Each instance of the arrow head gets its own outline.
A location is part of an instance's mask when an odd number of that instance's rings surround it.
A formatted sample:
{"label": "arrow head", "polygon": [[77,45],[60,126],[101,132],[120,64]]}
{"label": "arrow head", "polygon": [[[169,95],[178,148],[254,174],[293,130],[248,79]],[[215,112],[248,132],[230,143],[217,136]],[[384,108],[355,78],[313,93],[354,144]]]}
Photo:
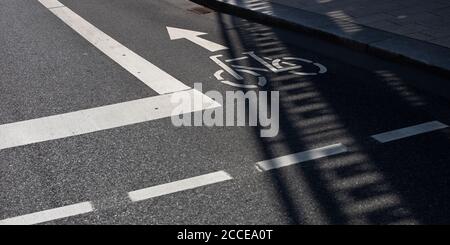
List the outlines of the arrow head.
{"label": "arrow head", "polygon": [[201,35],[208,34],[206,33],[193,31],[185,29],[170,27],[166,27],[170,38],[172,40],[180,39],[184,38],[193,37]]}

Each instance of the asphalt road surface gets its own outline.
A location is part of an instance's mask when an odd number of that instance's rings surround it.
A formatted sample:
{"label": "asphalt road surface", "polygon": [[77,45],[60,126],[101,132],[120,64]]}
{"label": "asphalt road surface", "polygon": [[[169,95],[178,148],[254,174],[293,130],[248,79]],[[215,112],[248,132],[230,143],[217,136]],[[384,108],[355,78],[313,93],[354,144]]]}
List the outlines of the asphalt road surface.
{"label": "asphalt road surface", "polygon": [[[408,65],[390,62],[326,42],[309,35],[263,25],[208,9],[184,0],[0,0],[0,224],[428,224],[450,223],[450,128],[449,99],[435,95],[433,84],[445,82],[444,78]],[[271,138],[260,138],[260,127],[191,126],[175,127],[170,117],[169,94],[191,91],[195,83],[202,83],[203,91],[280,91],[279,134]],[[303,63],[298,71],[318,74],[309,75],[257,70],[258,76],[244,72],[245,84],[256,84],[262,75],[269,82],[257,88],[238,88],[222,81],[244,84],[227,72],[217,73],[222,68],[210,56],[218,56],[221,61],[243,57],[248,58],[232,61],[239,66],[261,68],[262,63],[245,52],[251,52],[267,62],[274,62],[277,58],[296,57],[304,60],[290,59],[289,64]],[[192,33],[186,38],[171,40],[167,27],[179,28],[204,33],[200,36]],[[201,105],[196,111],[218,107],[213,102]],[[307,61],[316,62],[326,67],[326,71]],[[187,34],[175,29],[175,35]],[[200,93],[191,96],[206,96]]]}

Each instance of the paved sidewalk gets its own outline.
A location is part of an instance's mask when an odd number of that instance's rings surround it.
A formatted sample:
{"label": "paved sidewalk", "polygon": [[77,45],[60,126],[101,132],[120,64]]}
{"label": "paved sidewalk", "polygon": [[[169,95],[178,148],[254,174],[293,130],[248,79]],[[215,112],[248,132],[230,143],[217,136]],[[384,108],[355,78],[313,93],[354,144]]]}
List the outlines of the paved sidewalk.
{"label": "paved sidewalk", "polygon": [[271,24],[284,25],[302,31],[306,31],[353,48],[372,54],[391,58],[397,60],[417,64],[450,77],[450,27],[450,4],[450,0],[349,0],[190,0],[195,2],[243,16],[243,17],[258,19],[263,22]]}
{"label": "paved sidewalk", "polygon": [[416,39],[425,41],[450,48],[450,0],[270,0],[270,2],[284,5],[325,15],[338,22],[343,20],[356,23]]}

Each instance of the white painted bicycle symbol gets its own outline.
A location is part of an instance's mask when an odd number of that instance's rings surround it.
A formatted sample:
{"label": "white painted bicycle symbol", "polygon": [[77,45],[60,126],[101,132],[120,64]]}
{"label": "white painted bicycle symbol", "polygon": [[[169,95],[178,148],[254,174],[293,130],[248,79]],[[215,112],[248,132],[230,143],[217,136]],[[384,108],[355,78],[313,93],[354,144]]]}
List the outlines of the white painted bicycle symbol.
{"label": "white painted bicycle symbol", "polygon": [[[215,55],[210,57],[213,61],[219,65],[222,69],[218,70],[214,75],[216,79],[225,84],[236,87],[243,88],[249,88],[251,89],[264,86],[267,84],[267,78],[262,74],[268,72],[278,73],[287,72],[291,74],[302,76],[312,76],[325,73],[327,72],[327,68],[322,64],[306,59],[294,57],[271,58],[258,56],[253,52],[245,52],[243,57],[236,58],[223,61],[218,59],[224,55]],[[265,68],[236,65],[228,65],[225,63],[232,63],[232,62],[245,60],[250,58],[254,59]],[[238,73],[245,73],[257,77],[257,84],[244,84],[244,77]],[[224,72],[228,73],[240,82],[227,81],[223,76]],[[309,66],[312,71],[303,71],[304,64]]]}

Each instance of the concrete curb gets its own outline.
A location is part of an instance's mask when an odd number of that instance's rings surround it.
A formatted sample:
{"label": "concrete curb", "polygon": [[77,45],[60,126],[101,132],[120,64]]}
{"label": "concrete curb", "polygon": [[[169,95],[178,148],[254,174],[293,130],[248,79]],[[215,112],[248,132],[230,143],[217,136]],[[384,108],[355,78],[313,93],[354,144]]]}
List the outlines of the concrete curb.
{"label": "concrete curb", "polygon": [[[244,1],[228,0],[190,0],[214,9],[219,10],[234,14],[246,18],[253,19],[265,24],[281,26],[298,31],[315,34],[320,37],[366,53],[397,61],[406,62],[445,76],[450,78],[450,49],[441,46],[372,28],[350,22],[343,21],[339,21],[339,25],[332,19],[326,16],[274,3],[270,3],[270,13],[260,5],[256,8],[252,9],[251,5]],[[349,26],[358,31],[351,32],[345,31],[339,26]],[[253,3],[256,1],[247,1]]]}

